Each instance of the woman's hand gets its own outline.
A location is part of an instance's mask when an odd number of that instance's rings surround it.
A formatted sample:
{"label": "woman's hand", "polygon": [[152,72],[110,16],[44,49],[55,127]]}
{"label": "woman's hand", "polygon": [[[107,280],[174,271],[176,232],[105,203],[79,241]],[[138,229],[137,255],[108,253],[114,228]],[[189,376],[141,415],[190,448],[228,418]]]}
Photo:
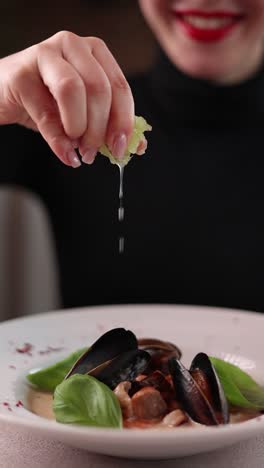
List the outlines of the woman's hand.
{"label": "woman's hand", "polygon": [[78,147],[84,162],[91,164],[100,146],[105,143],[117,157],[122,158],[133,130],[134,120],[134,103],[130,88],[118,64],[103,41],[95,37],[80,37],[70,32],[63,31],[36,45],[0,60],[0,124],[18,123],[40,132],[58,158],[69,166],[78,167],[80,162],[74,149]]}

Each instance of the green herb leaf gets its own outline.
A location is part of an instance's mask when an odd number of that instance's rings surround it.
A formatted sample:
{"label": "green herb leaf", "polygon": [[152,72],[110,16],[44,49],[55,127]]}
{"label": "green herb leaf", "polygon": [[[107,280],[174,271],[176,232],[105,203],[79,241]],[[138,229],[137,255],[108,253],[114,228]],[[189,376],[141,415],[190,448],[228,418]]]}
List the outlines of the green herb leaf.
{"label": "green herb leaf", "polygon": [[88,348],[84,348],[73,353],[63,360],[53,365],[35,372],[28,373],[27,378],[32,384],[36,385],[39,389],[47,391],[54,392],[57,385],[61,383],[74,364],[78,359]]}
{"label": "green herb leaf", "polygon": [[122,428],[122,414],[118,399],[114,393],[104,384],[100,382],[92,376],[75,374],[57,386],[54,394],[53,409],[57,421],[61,423],[70,424],[75,424],[100,427]]}
{"label": "green herb leaf", "polygon": [[236,366],[218,358],[210,357],[210,359],[216,371],[222,385],[227,399],[231,405],[256,410],[264,409],[264,389],[258,384],[246,373]]}

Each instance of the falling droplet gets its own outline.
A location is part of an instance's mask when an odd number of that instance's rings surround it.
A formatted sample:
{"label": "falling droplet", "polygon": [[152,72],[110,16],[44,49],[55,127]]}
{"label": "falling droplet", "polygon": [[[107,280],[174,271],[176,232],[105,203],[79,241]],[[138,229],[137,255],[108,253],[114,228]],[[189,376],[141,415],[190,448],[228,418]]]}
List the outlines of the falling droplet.
{"label": "falling droplet", "polygon": [[[118,164],[120,176],[119,195],[119,200],[118,217],[119,223],[123,223],[122,222],[124,221],[124,215],[123,196],[123,184],[124,170],[124,166]],[[121,236],[119,238],[119,253],[123,253],[124,251],[124,238],[125,237]],[[120,233],[121,231],[121,229],[120,229]],[[121,228],[121,225],[121,224],[120,225]]]}
{"label": "falling droplet", "polygon": [[124,220],[124,208],[123,206],[119,206],[118,213],[118,218],[120,222]]}
{"label": "falling droplet", "polygon": [[119,240],[119,253],[123,253],[124,251],[124,237],[120,237]]}

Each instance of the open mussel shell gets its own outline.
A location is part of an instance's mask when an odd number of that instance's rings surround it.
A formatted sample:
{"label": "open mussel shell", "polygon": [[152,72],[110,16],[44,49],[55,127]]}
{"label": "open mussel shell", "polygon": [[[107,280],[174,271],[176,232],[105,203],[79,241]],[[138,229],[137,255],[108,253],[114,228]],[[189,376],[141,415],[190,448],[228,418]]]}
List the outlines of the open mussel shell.
{"label": "open mussel shell", "polygon": [[213,409],[210,404],[193,378],[190,373],[179,360],[172,358],[169,361],[169,366],[175,389],[176,397],[182,408],[190,417],[194,421],[201,424],[209,426],[219,424]]}
{"label": "open mussel shell", "polygon": [[170,342],[166,342],[161,340],[150,338],[142,338],[138,340],[138,347],[146,351],[151,355],[151,359],[149,367],[145,370],[147,374],[151,373],[156,370],[162,371],[165,375],[169,373],[168,360],[173,357],[180,360],[182,354],[179,348]]}
{"label": "open mussel shell", "polygon": [[213,365],[210,360],[206,353],[198,353],[192,362],[190,369],[190,373],[195,381],[198,385],[209,402],[213,409],[217,420],[219,424],[227,424],[229,421],[229,409],[227,401],[223,389]]}
{"label": "open mussel shell", "polygon": [[90,371],[89,374],[95,377],[102,382],[108,386],[113,390],[120,382],[127,381],[133,381],[139,374],[143,373],[148,365],[151,358],[149,354],[145,350],[134,349],[121,354],[112,360]]}
{"label": "open mussel shell", "polygon": [[132,332],[123,328],[117,328],[109,331],[102,335],[75,363],[65,378],[66,379],[75,374],[86,374],[97,367],[113,359],[119,355],[138,348],[137,338]]}
{"label": "open mussel shell", "polygon": [[150,338],[140,338],[142,339],[138,339],[138,347],[141,349],[147,350],[147,351],[151,352],[151,350],[156,351],[173,352],[175,353],[175,358],[180,359],[182,355],[182,354],[180,350],[177,346],[172,343],[163,341],[161,340]]}

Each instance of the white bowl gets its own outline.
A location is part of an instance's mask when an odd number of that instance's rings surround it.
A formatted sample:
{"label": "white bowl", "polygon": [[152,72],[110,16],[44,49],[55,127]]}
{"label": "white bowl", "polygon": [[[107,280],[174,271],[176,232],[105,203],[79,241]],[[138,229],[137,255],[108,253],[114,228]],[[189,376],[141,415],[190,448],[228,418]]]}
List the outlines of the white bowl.
{"label": "white bowl", "polygon": [[[183,353],[183,362],[188,366],[194,355],[201,351],[225,359],[238,365],[252,375],[260,384],[264,384],[264,374],[263,361],[264,351],[263,336],[264,316],[255,313],[203,307],[158,305],[139,306],[118,306],[86,308],[52,312],[36,316],[13,320],[0,324],[0,369],[1,375],[0,398],[0,420],[16,428],[26,428],[36,435],[58,440],[67,444],[93,452],[110,455],[133,458],[163,459],[209,451],[221,448],[264,433],[264,417],[237,424],[222,427],[180,428],[159,430],[119,430],[72,426],[46,420],[28,411],[26,407],[16,407],[17,400],[25,402],[28,389],[25,376],[29,370],[56,362],[75,350],[90,345],[104,332],[114,327],[124,327],[131,330],[139,337],[148,336],[174,342],[180,347]],[[19,353],[15,349],[23,347],[24,343],[31,343],[33,348],[31,353]]]}

